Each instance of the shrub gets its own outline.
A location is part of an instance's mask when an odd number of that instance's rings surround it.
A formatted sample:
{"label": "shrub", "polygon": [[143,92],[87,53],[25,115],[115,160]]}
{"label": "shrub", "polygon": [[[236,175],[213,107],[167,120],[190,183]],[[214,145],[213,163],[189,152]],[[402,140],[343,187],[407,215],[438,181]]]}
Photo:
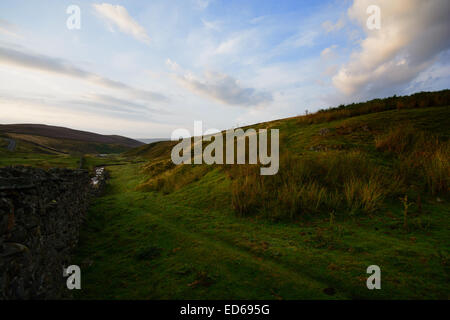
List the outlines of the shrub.
{"label": "shrub", "polygon": [[383,202],[386,195],[382,182],[378,175],[375,173],[365,180],[354,177],[350,178],[344,185],[344,192],[348,208],[350,209],[350,213],[355,213],[360,211],[368,213],[371,213],[377,210]]}

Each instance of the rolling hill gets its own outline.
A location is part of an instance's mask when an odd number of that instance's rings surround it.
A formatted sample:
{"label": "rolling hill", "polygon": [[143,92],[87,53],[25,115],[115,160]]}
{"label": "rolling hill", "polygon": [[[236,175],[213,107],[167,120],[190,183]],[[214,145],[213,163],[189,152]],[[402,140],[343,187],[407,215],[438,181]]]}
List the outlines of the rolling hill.
{"label": "rolling hill", "polygon": [[166,141],[171,139],[163,138],[150,138],[148,139],[144,138],[140,139],[142,138],[138,139],[137,140],[146,144],[155,143],[153,142]]}
{"label": "rolling hill", "polygon": [[0,125],[0,136],[17,142],[17,152],[28,152],[54,154],[83,154],[100,153],[104,154],[113,153],[120,153],[135,147],[143,145],[143,143],[129,138],[115,135],[104,135],[61,127],[38,124],[12,124],[8,125]]}

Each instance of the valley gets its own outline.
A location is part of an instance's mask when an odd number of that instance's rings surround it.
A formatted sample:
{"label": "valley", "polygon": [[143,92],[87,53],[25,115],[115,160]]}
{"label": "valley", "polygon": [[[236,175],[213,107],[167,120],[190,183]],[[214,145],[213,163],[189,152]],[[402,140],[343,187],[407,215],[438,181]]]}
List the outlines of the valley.
{"label": "valley", "polygon": [[[74,294],[77,299],[395,299],[447,299],[449,290],[449,166],[450,108],[443,101],[441,105],[431,100],[430,106],[405,108],[391,107],[392,100],[383,100],[255,125],[254,129],[280,129],[280,169],[276,176],[259,176],[259,165],[174,165],[169,158],[176,141],[162,141],[107,155],[50,153],[19,136],[16,150],[11,152],[5,147],[0,150],[0,165],[23,165],[47,168],[58,167],[93,170],[97,167],[105,167],[110,177],[103,193],[92,200],[71,263],[80,266],[83,276],[82,289]],[[376,265],[381,269],[381,290],[367,290],[367,266]],[[442,98],[446,91],[433,96]]]}

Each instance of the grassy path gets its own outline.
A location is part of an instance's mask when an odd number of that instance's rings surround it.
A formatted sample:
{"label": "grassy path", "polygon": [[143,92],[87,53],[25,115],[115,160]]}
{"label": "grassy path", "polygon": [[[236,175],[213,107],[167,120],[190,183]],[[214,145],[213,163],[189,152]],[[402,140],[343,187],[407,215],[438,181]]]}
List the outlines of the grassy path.
{"label": "grassy path", "polygon": [[[78,297],[82,299],[102,298],[107,299],[329,299],[356,298],[448,298],[448,269],[442,259],[442,251],[448,247],[443,226],[406,234],[396,229],[401,222],[401,213],[392,209],[393,221],[385,221],[383,217],[354,221],[342,221],[331,226],[326,218],[297,224],[272,223],[262,220],[237,218],[228,208],[227,183],[221,172],[213,171],[187,188],[168,195],[134,191],[140,181],[139,166],[131,165],[109,167],[112,177],[106,195],[95,200],[81,234],[79,248],[74,262],[82,268],[82,289]],[[365,287],[366,267],[376,263],[382,267],[382,290],[370,291]],[[433,223],[444,221],[449,212],[435,211]]]}

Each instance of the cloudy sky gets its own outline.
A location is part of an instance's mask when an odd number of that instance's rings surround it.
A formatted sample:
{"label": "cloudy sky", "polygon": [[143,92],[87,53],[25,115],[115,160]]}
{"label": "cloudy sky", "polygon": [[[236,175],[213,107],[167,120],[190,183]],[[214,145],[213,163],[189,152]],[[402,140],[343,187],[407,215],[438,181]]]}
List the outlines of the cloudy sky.
{"label": "cloudy sky", "polygon": [[[234,126],[293,116],[344,103],[415,92],[450,88],[450,1],[446,0],[326,0],[322,1],[214,0],[171,0],[95,2],[91,1],[1,0],[0,5],[0,123],[40,123],[65,126],[107,134],[119,134],[137,138],[168,137],[174,129],[182,127],[192,130],[194,120],[202,120],[205,128],[227,129]],[[369,5],[377,5],[381,10],[381,28],[369,30],[367,24]],[[81,29],[69,29],[67,8],[72,5],[80,7]]]}

